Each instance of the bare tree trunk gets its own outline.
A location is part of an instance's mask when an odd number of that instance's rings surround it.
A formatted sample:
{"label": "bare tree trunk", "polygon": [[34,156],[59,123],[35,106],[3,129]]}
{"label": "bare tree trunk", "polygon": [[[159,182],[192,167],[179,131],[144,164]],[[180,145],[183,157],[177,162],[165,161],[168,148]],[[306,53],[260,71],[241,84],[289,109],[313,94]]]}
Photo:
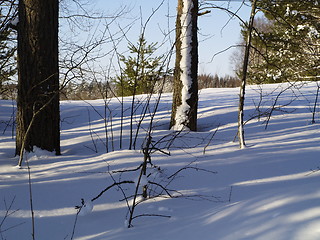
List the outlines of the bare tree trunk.
{"label": "bare tree trunk", "polygon": [[197,129],[197,119],[198,97],[198,83],[197,79],[198,75],[198,43],[197,34],[198,4],[198,0],[178,0],[178,11],[176,23],[176,59],[174,75],[174,86],[172,111],[170,127],[177,131],[186,128],[196,132]]}
{"label": "bare tree trunk", "polygon": [[315,99],[314,105],[312,113],[312,119],[311,123],[314,124],[315,122],[315,117],[317,108],[318,100],[319,93],[320,89],[320,86],[318,82],[316,82],[317,86],[317,89]]}
{"label": "bare tree trunk", "polygon": [[252,8],[249,23],[248,30],[248,34],[245,48],[245,52],[243,64],[242,79],[242,83],[241,83],[239,99],[238,118],[238,135],[240,148],[245,148],[244,129],[244,110],[245,92],[247,76],[247,72],[248,68],[250,51],[252,35],[252,32],[254,19],[256,8],[256,4],[257,0],[253,0],[252,4]]}
{"label": "bare tree trunk", "polygon": [[19,7],[18,44],[18,66],[19,72],[17,106],[17,124],[16,147],[16,154],[20,155],[23,150],[32,151],[34,146],[50,151],[54,151],[58,156],[60,153],[60,127],[59,104],[59,78],[58,55],[58,0],[19,0]]}

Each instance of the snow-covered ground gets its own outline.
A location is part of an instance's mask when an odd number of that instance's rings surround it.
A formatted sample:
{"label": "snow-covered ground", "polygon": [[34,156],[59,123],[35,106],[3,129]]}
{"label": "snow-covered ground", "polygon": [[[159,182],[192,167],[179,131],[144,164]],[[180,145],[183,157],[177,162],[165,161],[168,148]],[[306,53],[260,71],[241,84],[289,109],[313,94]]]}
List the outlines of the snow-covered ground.
{"label": "snow-covered ground", "polygon": [[[123,135],[123,150],[119,149],[120,137],[120,103],[114,98],[107,104],[112,113],[112,129],[108,118],[108,153],[106,153],[106,143],[104,123],[104,104],[103,100],[89,101],[66,101],[61,103],[61,133],[62,155],[57,157],[40,149],[28,155],[31,177],[32,196],[34,212],[35,240],[56,240],[71,239],[74,230],[73,239],[142,240],[146,239],[161,240],[252,240],[320,240],[320,129],[319,108],[316,117],[316,123],[311,125],[312,111],[317,85],[310,83],[299,88],[288,89],[277,98],[277,94],[288,85],[263,85],[263,98],[259,109],[264,113],[276,99],[278,104],[285,105],[281,111],[275,111],[265,131],[265,116],[248,122],[245,127],[246,148],[240,150],[237,142],[233,141],[237,131],[237,109],[239,89],[207,89],[201,91],[199,106],[199,132],[182,133],[175,138],[169,149],[164,149],[174,136],[174,132],[168,130],[171,104],[171,94],[162,95],[152,134],[153,141],[164,139],[156,146],[171,154],[169,156],[158,151],[152,154],[152,163],[161,168],[148,169],[149,179],[164,185],[171,181],[167,188],[179,192],[171,192],[180,198],[156,198],[147,200],[136,207],[134,214],[163,215],[138,217],[132,221],[133,227],[127,229],[128,209],[123,193],[130,197],[134,192],[135,184],[124,184],[121,189],[113,187],[92,203],[94,208],[90,210],[90,200],[116,181],[134,181],[139,176],[139,171],[123,172],[118,170],[137,168],[143,161],[141,146],[148,124],[148,119],[142,124],[135,150],[129,150],[130,98],[125,98],[125,113]],[[32,229],[27,165],[23,165],[22,169],[16,168],[17,158],[13,157],[15,145],[10,126],[6,124],[11,118],[13,111],[12,102],[1,100],[0,105],[0,233],[0,239],[13,240],[23,240],[32,239]],[[246,97],[245,120],[257,113],[255,106],[259,103],[260,86],[249,86]],[[82,209],[77,219],[75,205],[81,205],[82,197],[89,206]],[[141,118],[137,113],[133,125]],[[175,177],[168,178],[177,171]]]}

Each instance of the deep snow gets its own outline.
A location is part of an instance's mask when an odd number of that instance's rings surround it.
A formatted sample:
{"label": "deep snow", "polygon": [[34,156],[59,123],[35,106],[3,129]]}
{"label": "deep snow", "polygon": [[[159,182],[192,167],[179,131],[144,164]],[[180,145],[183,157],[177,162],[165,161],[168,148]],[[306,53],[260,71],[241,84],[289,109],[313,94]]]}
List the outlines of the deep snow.
{"label": "deep snow", "polygon": [[[86,212],[77,218],[74,240],[99,239],[118,240],[122,239],[185,240],[199,239],[204,240],[267,240],[271,239],[284,240],[320,240],[320,176],[319,165],[320,139],[319,112],[317,112],[315,124],[310,124],[316,86],[313,82],[297,88],[288,89],[278,98],[279,104],[290,104],[275,112],[265,131],[265,117],[249,121],[245,127],[246,148],[240,150],[237,142],[233,142],[237,129],[237,109],[239,89],[206,89],[200,91],[199,114],[199,133],[181,133],[175,140],[169,150],[171,157],[156,151],[152,156],[152,162],[161,167],[162,172],[150,168],[153,179],[164,179],[185,166],[189,166],[177,176],[168,187],[194,197],[169,199],[163,198],[149,200],[137,207],[136,214],[146,213],[166,215],[171,217],[141,217],[133,221],[134,227],[129,229],[124,226],[128,211],[122,193],[115,187],[93,202],[92,212],[89,204]],[[128,150],[129,126],[129,115],[130,111],[126,111],[125,126],[123,140],[123,150],[119,150],[120,114],[120,106],[116,99],[112,99],[108,106],[112,112],[113,146],[110,137],[108,147],[109,153],[106,153],[104,123],[104,104],[103,100],[87,101],[65,101],[61,103],[61,134],[62,156],[55,156],[47,152],[38,150],[28,155],[31,172],[32,189],[35,218],[35,239],[46,240],[71,239],[77,211],[74,207],[81,204],[81,197],[88,202],[113,182],[109,174],[113,171],[138,167],[144,158],[140,149],[148,124],[143,122],[136,150]],[[0,100],[1,123],[0,148],[0,239],[15,240],[31,239],[31,217],[29,199],[28,172],[25,163],[22,169],[16,168],[17,158],[13,157],[15,144],[10,128],[6,124],[11,118],[13,109],[11,101]],[[170,117],[171,95],[166,93],[162,98],[152,134],[154,141],[166,135],[172,136],[173,132],[168,130]],[[246,95],[245,120],[256,113],[255,108],[259,101],[260,86],[249,86]],[[262,85],[264,96],[260,109],[263,113],[277,97],[278,93],[288,85]],[[111,174],[118,180],[135,180],[138,176],[138,172]],[[123,186],[129,195],[134,190],[134,184]],[[10,216],[1,222],[12,200],[13,204],[9,210]],[[126,98],[125,109],[130,106],[130,98]]]}

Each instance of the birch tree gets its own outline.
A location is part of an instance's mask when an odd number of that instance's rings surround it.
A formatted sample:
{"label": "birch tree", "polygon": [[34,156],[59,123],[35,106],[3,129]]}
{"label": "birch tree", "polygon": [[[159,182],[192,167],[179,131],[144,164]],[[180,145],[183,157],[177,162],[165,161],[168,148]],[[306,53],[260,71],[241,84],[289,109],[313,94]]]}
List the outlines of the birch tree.
{"label": "birch tree", "polygon": [[[304,80],[319,81],[320,29],[320,6],[316,0],[304,1],[280,1],[275,4],[271,1],[264,0],[257,2],[257,6],[265,16],[263,17],[265,24],[258,24],[255,20],[255,32],[252,37],[252,46],[250,60],[250,64],[248,70],[248,80],[252,83],[274,83],[290,81],[291,82]],[[243,26],[242,34],[243,38],[247,38],[248,32],[247,26]],[[252,56],[256,56],[255,60]]]}
{"label": "birch tree", "polygon": [[18,7],[19,14],[18,37],[18,87],[17,112],[16,154],[20,156],[19,166],[21,161],[24,150],[28,151],[32,151],[35,146],[39,148],[60,154],[60,128],[59,105],[59,78],[58,55],[58,0],[20,0]]}
{"label": "birch tree", "polygon": [[238,118],[238,135],[240,148],[245,148],[244,129],[244,110],[245,92],[247,77],[248,67],[249,61],[250,51],[252,36],[252,32],[255,14],[256,14],[256,8],[257,0],[253,0],[252,5],[251,13],[249,23],[248,30],[248,34],[246,42],[244,57],[242,75],[242,81],[240,89],[239,99]]}
{"label": "birch tree", "polygon": [[197,117],[198,95],[198,85],[197,81],[198,69],[198,46],[197,31],[198,9],[198,0],[178,0],[176,27],[176,59],[174,75],[174,86],[172,110],[171,121],[171,128],[178,131],[187,129],[193,131],[197,131]]}

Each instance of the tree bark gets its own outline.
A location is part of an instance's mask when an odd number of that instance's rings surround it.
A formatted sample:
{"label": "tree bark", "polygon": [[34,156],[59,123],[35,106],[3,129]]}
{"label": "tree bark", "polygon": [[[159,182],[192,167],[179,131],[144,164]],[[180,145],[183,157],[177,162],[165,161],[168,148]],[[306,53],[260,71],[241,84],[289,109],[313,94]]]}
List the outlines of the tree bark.
{"label": "tree bark", "polygon": [[238,116],[238,131],[239,145],[241,149],[246,147],[246,143],[245,145],[244,130],[244,109],[245,93],[247,76],[249,60],[251,43],[252,39],[252,33],[256,7],[257,0],[253,0],[252,5],[251,13],[249,23],[248,30],[248,34],[246,42],[244,58],[243,65],[242,77],[242,81],[240,89],[239,99]]}
{"label": "tree bark", "polygon": [[197,131],[197,119],[198,97],[198,41],[197,34],[198,26],[197,28],[198,12],[198,0],[178,0],[178,4],[176,26],[176,58],[174,74],[174,84],[173,99],[171,120],[170,127],[177,131],[186,128],[192,131]]}
{"label": "tree bark", "polygon": [[17,111],[16,155],[20,155],[21,150],[32,151],[35,146],[39,148],[60,154],[60,125],[59,102],[59,78],[58,55],[58,0],[20,0],[18,5],[19,13],[18,38],[18,86]]}

